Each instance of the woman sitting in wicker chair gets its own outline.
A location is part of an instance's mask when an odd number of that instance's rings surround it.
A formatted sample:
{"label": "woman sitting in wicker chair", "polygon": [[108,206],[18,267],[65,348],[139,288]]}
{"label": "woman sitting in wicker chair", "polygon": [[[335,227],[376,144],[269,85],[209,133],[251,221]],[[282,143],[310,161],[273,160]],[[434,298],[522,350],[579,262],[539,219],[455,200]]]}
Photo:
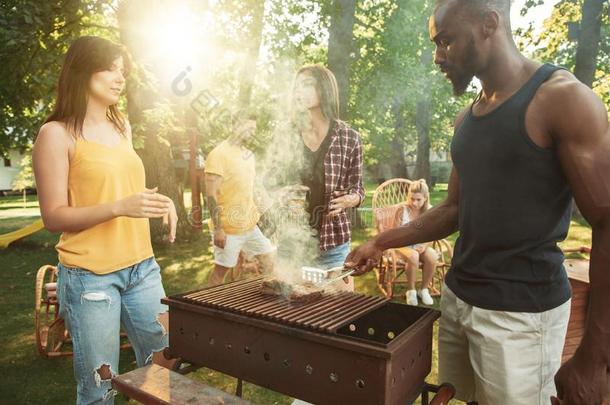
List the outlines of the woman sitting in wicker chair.
{"label": "woman sitting in wicker chair", "polygon": [[[399,257],[405,261],[406,265],[406,273],[409,283],[409,287],[406,293],[406,304],[418,306],[418,295],[424,305],[433,305],[433,300],[428,289],[432,281],[437,264],[438,254],[431,246],[431,244],[427,243],[400,248],[395,250]],[[422,214],[431,207],[429,200],[429,190],[425,179],[421,179],[411,183],[408,191],[407,198],[401,208],[397,210],[394,223],[404,226],[410,222],[415,220]],[[421,261],[423,266],[422,288],[417,292],[415,288],[416,280],[416,273],[419,267]]]}

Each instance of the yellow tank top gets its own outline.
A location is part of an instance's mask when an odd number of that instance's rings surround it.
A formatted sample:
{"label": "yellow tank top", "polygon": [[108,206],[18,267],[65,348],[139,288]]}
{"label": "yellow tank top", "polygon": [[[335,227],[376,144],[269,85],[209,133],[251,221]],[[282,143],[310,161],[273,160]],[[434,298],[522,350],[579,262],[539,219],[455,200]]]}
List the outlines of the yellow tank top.
{"label": "yellow tank top", "polygon": [[[77,138],[74,153],[70,163],[68,185],[68,202],[70,207],[83,207],[116,201],[143,191],[145,187],[145,174],[142,162],[131,146],[128,139],[122,138],[118,145],[111,147]],[[56,247],[59,254],[59,262],[66,266],[82,268],[97,274],[105,274],[131,266],[153,255],[150,239],[149,219],[145,218],[118,217],[78,232],[63,232]]]}

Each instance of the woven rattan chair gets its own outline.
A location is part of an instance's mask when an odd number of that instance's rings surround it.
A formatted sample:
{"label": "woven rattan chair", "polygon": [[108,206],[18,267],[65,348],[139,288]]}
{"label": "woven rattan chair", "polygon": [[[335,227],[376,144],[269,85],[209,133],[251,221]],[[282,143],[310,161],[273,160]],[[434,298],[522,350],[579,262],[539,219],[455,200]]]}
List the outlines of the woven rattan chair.
{"label": "woven rattan chair", "polygon": [[[66,327],[63,319],[59,316],[59,303],[57,295],[57,267],[49,265],[45,265],[38,269],[35,285],[35,330],[38,353],[45,358],[68,356],[74,354],[70,350],[71,339]],[[125,342],[120,345],[121,349],[130,348],[130,343]],[[126,339],[126,334],[121,331],[121,337]]]}
{"label": "woven rattan chair", "polygon": [[[377,187],[373,195],[372,208],[376,228],[378,232],[394,228],[400,224],[396,224],[397,211],[406,200],[411,181],[407,179],[397,178],[388,180]],[[394,287],[400,284],[405,286],[408,282],[406,275],[406,264],[393,249],[385,251],[379,264],[375,270],[378,287],[385,296],[391,299],[394,295]],[[432,285],[428,287],[432,295],[440,295],[445,275],[451,263],[453,248],[449,242],[443,239],[432,242],[432,247],[439,255]]]}

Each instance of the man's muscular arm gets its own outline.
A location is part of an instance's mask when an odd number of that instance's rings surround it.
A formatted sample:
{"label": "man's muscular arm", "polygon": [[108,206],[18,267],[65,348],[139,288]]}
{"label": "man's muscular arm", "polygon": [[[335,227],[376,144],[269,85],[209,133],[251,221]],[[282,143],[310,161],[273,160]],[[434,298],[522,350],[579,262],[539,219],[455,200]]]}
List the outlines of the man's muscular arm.
{"label": "man's muscular arm", "polygon": [[558,395],[567,404],[587,404],[600,403],[606,388],[606,370],[610,362],[610,129],[607,112],[598,96],[567,72],[558,72],[544,85],[541,100],[545,109],[547,120],[546,124],[556,146],[557,153],[579,209],[592,228],[592,248],[590,266],[590,301],[584,337],[572,360],[565,364],[556,376]]}
{"label": "man's muscular arm", "polygon": [[[378,262],[381,255],[384,250],[437,240],[447,237],[458,229],[458,210],[459,182],[457,170],[453,168],[450,177],[448,188],[448,195],[445,201],[429,210],[415,220],[403,226],[383,232],[350,253],[347,258],[345,265],[349,267],[359,267],[353,275],[361,275],[371,270]],[[458,116],[455,123],[456,131],[464,119],[467,109],[465,109]]]}
{"label": "man's muscular arm", "polygon": [[419,243],[441,239],[447,237],[457,230],[458,214],[458,177],[455,168],[453,168],[450,179],[448,189],[448,196],[442,203],[432,208],[416,219],[405,225],[384,232],[372,239],[375,245],[382,250],[412,245]]}

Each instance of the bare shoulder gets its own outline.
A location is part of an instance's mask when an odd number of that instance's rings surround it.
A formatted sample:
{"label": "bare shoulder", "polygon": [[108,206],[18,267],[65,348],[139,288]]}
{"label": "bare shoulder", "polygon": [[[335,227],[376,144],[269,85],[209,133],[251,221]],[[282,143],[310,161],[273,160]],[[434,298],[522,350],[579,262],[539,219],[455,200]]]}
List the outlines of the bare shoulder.
{"label": "bare shoulder", "polygon": [[565,70],[559,70],[552,75],[545,83],[541,85],[536,95],[536,101],[541,103],[549,114],[554,114],[558,119],[562,115],[566,114],[570,115],[575,113],[580,113],[593,110],[595,112],[605,110],[601,99],[587,86],[581,82],[571,73]]}
{"label": "bare shoulder", "polygon": [[[548,80],[541,85],[536,95],[545,101],[551,101],[553,97],[567,97],[571,99],[577,96],[585,96],[589,93],[595,95],[592,90],[577,79],[571,72],[562,69],[554,72]],[[557,99],[555,99],[555,105],[560,105],[563,103],[557,103]]]}
{"label": "bare shoulder", "polygon": [[37,135],[35,143],[35,148],[41,148],[47,149],[51,148],[56,149],[63,149],[68,150],[71,146],[73,142],[72,137],[63,123],[56,121],[51,121],[43,124]]}
{"label": "bare shoulder", "polygon": [[62,136],[69,135],[68,131],[64,123],[57,121],[49,121],[42,125],[39,131],[38,136]]}
{"label": "bare shoulder", "polygon": [[602,100],[587,86],[581,82],[570,72],[563,70],[558,70],[539,89],[533,101],[537,104],[539,109],[547,118],[547,124],[552,135],[559,140],[567,136],[573,137],[603,135],[608,129],[608,115]]}

